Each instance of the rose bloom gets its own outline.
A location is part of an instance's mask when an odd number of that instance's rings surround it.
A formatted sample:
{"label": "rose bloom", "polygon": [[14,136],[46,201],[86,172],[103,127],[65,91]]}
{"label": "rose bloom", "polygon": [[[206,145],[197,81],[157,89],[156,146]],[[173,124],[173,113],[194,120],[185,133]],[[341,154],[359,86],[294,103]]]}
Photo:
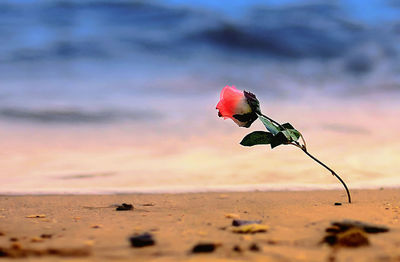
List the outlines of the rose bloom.
{"label": "rose bloom", "polygon": [[257,119],[257,114],[259,111],[259,104],[254,94],[245,91],[241,91],[235,88],[235,86],[225,86],[221,92],[220,96],[220,100],[215,108],[219,111],[218,116],[225,119],[230,118],[240,127],[250,127],[253,122]]}

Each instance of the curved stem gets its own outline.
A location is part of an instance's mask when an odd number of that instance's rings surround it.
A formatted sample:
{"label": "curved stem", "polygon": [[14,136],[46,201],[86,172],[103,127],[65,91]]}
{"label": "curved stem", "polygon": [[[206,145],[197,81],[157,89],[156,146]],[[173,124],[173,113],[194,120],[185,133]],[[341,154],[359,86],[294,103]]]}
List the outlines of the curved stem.
{"label": "curved stem", "polygon": [[303,142],[303,144],[302,148],[303,148],[307,149],[307,145],[305,140],[302,134],[299,132],[300,134],[300,136]]}
{"label": "curved stem", "polygon": [[[351,196],[348,188],[344,181],[343,181],[339,175],[337,175],[335,171],[334,171],[322,162],[315,157],[309,153],[306,147],[306,143],[304,138],[300,132],[300,136],[304,144],[305,145],[300,145],[300,143],[296,142],[289,143],[299,148],[307,155],[316,162],[331,172],[332,175],[334,176],[341,182],[345,189],[348,197],[348,202],[351,203]],[[281,124],[265,115],[261,113],[260,112],[261,115],[273,123],[277,125],[283,130],[285,129]]]}
{"label": "curved stem", "polygon": [[344,181],[342,180],[340,176],[335,173],[335,171],[334,171],[322,162],[309,153],[306,148],[302,147],[298,145],[295,146],[297,146],[306,154],[312,159],[324,167],[331,172],[333,176],[334,176],[341,182],[345,189],[348,197],[348,202],[351,203],[351,196],[348,188]]}

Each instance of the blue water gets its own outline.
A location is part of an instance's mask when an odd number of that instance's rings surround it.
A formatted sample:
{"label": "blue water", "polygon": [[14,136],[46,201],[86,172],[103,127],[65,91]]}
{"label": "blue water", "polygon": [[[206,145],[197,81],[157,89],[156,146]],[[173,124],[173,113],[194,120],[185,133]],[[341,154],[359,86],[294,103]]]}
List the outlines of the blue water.
{"label": "blue water", "polygon": [[155,1],[91,0],[84,1],[64,0],[9,0],[0,2],[0,117],[6,121],[27,121],[41,123],[82,123],[111,122],[129,119],[137,120],[162,116],[163,106],[169,106],[168,101],[175,99],[195,100],[198,95],[215,95],[225,84],[232,84],[249,89],[262,96],[278,99],[298,98],[305,92],[318,92],[333,98],[358,97],[376,93],[397,94],[400,90],[400,5],[393,1],[364,1],[360,0],[322,1],[263,1],[259,0],[221,1],[189,1],[177,0]]}

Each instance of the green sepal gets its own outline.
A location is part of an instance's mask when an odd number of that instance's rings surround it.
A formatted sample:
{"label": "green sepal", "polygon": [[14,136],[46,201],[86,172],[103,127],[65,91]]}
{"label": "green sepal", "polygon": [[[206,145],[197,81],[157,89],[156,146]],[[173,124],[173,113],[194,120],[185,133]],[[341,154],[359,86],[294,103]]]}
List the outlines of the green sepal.
{"label": "green sepal", "polygon": [[234,118],[239,121],[243,123],[242,127],[244,127],[249,128],[253,122],[257,119],[257,114],[253,112],[244,114],[241,115],[237,114],[233,115]]}
{"label": "green sepal", "polygon": [[247,102],[251,108],[253,113],[261,114],[261,112],[258,99],[256,97],[253,93],[249,92],[244,90],[244,95],[247,101]]}
{"label": "green sepal", "polygon": [[241,145],[246,146],[252,146],[262,144],[270,144],[274,138],[273,134],[263,131],[255,131],[245,136],[240,143]]}

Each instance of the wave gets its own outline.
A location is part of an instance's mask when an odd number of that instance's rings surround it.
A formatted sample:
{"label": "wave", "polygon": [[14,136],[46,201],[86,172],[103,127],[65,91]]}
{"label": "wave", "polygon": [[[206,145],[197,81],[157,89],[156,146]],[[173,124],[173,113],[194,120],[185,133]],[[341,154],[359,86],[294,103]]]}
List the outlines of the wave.
{"label": "wave", "polygon": [[[76,99],[84,97],[89,105],[95,104],[99,93],[105,100],[110,99],[118,93],[134,98],[144,94],[184,93],[215,92],[215,87],[230,83],[273,95],[293,94],[302,88],[317,92],[322,89],[331,94],[345,93],[357,96],[370,92],[398,92],[400,85],[398,76],[400,72],[399,17],[383,22],[378,19],[368,21],[360,20],[355,13],[348,9],[348,1],[312,3],[300,0],[297,4],[272,6],[255,0],[242,1],[242,6],[223,7],[220,3],[220,9],[214,9],[201,1],[182,2],[169,0],[163,1],[99,0],[80,1],[76,0],[40,0],[35,2],[27,1],[8,1],[0,3],[0,35],[7,39],[0,47],[0,76],[3,81],[0,96],[8,101],[9,108],[2,107],[1,118],[46,122],[105,122],[132,117],[108,109],[94,112],[77,110],[53,110],[47,96],[49,92],[63,104],[77,106]],[[15,101],[37,104],[44,100],[43,110],[14,108]],[[380,11],[388,9],[394,12],[394,7],[387,6]],[[45,107],[50,106],[49,113]]]}
{"label": "wave", "polygon": [[2,108],[0,111],[0,118],[9,119],[7,120],[23,121],[43,123],[90,123],[88,124],[97,123],[106,123],[124,120],[135,121],[144,121],[150,118],[160,118],[162,117],[161,113],[147,110],[145,111],[138,111],[134,112],[130,111],[104,110],[91,111],[80,109],[71,109],[65,108],[53,109],[13,108]]}
{"label": "wave", "polygon": [[[1,4],[0,8],[5,14],[0,17],[0,33],[9,40],[7,44],[0,48],[0,62],[14,62],[45,61],[51,59],[115,59],[128,58],[134,62],[135,55],[145,52],[151,54],[155,49],[174,57],[176,51],[184,49],[186,56],[194,56],[201,47],[205,46],[220,53],[230,53],[237,50],[242,55],[250,57],[259,54],[280,58],[318,58],[329,59],[347,55],[363,42],[374,41],[383,47],[388,45],[397,46],[396,23],[377,24],[372,26],[356,20],[340,4],[310,3],[280,7],[256,6],[249,4],[249,8],[240,11],[241,15],[234,19],[229,18],[226,14],[217,13],[206,9],[200,10],[166,3],[142,1],[110,1],[102,0],[82,2],[81,1],[41,1],[37,4]],[[6,25],[13,24],[13,30]],[[393,51],[399,51],[394,46]],[[16,30],[21,33],[15,35]]]}

